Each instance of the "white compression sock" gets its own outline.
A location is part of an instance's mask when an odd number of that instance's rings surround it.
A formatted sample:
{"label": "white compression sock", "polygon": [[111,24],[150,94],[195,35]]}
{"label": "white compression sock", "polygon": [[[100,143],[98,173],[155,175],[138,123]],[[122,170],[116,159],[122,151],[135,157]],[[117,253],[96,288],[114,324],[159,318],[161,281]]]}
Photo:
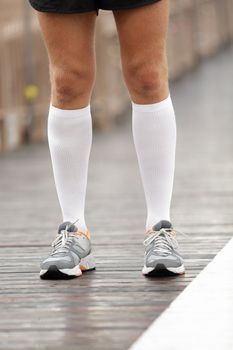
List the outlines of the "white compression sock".
{"label": "white compression sock", "polygon": [[152,104],[140,105],[132,102],[133,116],[133,131],[134,141],[138,159],[147,205],[147,214],[146,229],[149,229],[160,220],[166,220],[170,221],[170,206],[173,184],[175,161],[176,135],[176,127],[175,114],[170,96],[162,102]]}
{"label": "white compression sock", "polygon": [[86,231],[86,226],[84,216],[85,199],[86,191],[89,159],[92,140],[92,123],[90,110],[90,106],[75,110],[63,110],[50,106],[48,122],[48,137],[54,175],[55,183],[64,221],[74,222],[79,219],[76,225],[80,231]]}

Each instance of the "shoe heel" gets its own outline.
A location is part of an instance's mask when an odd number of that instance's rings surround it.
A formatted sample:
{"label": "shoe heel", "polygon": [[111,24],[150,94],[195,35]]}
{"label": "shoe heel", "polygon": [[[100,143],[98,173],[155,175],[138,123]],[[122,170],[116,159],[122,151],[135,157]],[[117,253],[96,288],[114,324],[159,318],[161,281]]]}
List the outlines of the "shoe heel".
{"label": "shoe heel", "polygon": [[80,269],[82,272],[87,271],[94,270],[95,268],[95,261],[94,257],[91,252],[91,254],[90,254],[84,258],[82,258],[79,264]]}

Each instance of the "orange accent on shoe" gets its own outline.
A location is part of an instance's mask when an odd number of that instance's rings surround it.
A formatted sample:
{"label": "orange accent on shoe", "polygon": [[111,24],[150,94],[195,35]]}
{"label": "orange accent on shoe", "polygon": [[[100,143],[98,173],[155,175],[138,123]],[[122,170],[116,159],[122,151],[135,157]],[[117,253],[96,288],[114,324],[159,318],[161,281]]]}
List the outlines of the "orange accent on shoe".
{"label": "orange accent on shoe", "polygon": [[[148,236],[152,234],[155,234],[157,232],[152,230],[153,229],[148,229],[150,230],[146,231],[146,235],[148,235]],[[171,229],[170,233],[175,237],[176,237],[176,231],[173,229]]]}
{"label": "orange accent on shoe", "polygon": [[146,235],[154,234],[156,232],[151,229],[150,228],[147,232],[146,230]]}
{"label": "orange accent on shoe", "polygon": [[81,265],[82,266],[79,266],[81,271],[84,271],[88,269],[86,267]]}
{"label": "orange accent on shoe", "polygon": [[89,240],[91,239],[90,232],[87,230],[86,232],[78,231],[76,233],[77,235],[84,236]]}

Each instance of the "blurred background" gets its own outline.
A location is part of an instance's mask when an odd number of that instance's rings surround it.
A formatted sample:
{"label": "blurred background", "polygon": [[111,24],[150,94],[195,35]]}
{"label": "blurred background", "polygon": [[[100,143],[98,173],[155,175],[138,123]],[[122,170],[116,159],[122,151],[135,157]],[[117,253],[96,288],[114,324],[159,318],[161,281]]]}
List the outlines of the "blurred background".
{"label": "blurred background", "polygon": [[[50,90],[48,70],[48,61],[46,52],[35,15],[33,11],[25,0],[1,0],[0,5],[0,78],[0,151],[12,150],[24,143],[44,141],[46,137],[47,113],[50,95]],[[194,68],[205,58],[212,55],[233,40],[233,0],[171,0],[171,17],[168,41],[168,53],[170,69],[170,80],[176,80],[186,72]],[[96,44],[98,73],[92,101],[94,126],[101,130],[109,130],[127,115],[129,104],[129,98],[122,79],[117,35],[112,13],[102,11],[97,21],[97,31]],[[111,75],[111,81],[107,78]]]}

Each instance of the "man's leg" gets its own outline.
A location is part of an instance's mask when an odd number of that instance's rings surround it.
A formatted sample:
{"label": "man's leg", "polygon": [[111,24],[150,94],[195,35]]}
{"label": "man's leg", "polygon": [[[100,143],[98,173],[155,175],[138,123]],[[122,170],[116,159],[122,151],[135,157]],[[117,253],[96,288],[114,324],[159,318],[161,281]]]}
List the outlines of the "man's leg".
{"label": "man's leg", "polygon": [[171,274],[177,274],[184,273],[183,261],[177,250],[178,245],[175,237],[175,233],[170,222],[170,205],[172,193],[175,161],[176,133],[175,115],[169,93],[168,84],[168,73],[166,53],[166,36],[168,24],[168,0],[163,0],[151,5],[147,5],[134,9],[114,12],[119,35],[121,50],[123,71],[126,83],[132,100],[133,116],[133,133],[147,205],[147,216],[146,227],[148,235],[144,242],[146,249],[143,271],[143,275]]}
{"label": "man's leg", "polygon": [[48,122],[48,137],[56,186],[64,221],[59,227],[57,236],[52,245],[54,250],[41,264],[40,277],[45,278],[54,278],[80,276],[84,270],[90,270],[96,268],[91,251],[90,236],[85,223],[84,211],[89,158],[92,139],[92,126],[90,110],[90,97],[95,75],[94,31],[96,12],[82,14],[54,14],[38,13],[40,23],[49,54],[52,91],[52,96]]}
{"label": "man's leg", "polygon": [[161,220],[170,220],[170,205],[173,183],[175,156],[176,133],[175,116],[171,101],[169,96],[168,83],[168,73],[166,53],[166,37],[168,22],[168,0],[163,0],[152,5],[146,5],[135,9],[119,11],[115,11],[114,13],[119,35],[121,50],[123,71],[126,83],[132,100],[133,114],[133,130],[134,138],[146,199],[148,211],[146,227],[150,230],[154,224]]}
{"label": "man's leg", "polygon": [[78,218],[77,226],[80,231],[86,231],[86,226],[84,216],[84,211],[88,166],[92,137],[92,127],[90,111],[90,97],[95,75],[94,32],[95,20],[96,16],[95,12],[81,14],[56,14],[38,13],[39,21],[48,51],[50,63],[50,70],[52,90],[52,95],[48,123],[48,136],[55,180],[58,195],[63,215],[63,221],[75,222]]}

